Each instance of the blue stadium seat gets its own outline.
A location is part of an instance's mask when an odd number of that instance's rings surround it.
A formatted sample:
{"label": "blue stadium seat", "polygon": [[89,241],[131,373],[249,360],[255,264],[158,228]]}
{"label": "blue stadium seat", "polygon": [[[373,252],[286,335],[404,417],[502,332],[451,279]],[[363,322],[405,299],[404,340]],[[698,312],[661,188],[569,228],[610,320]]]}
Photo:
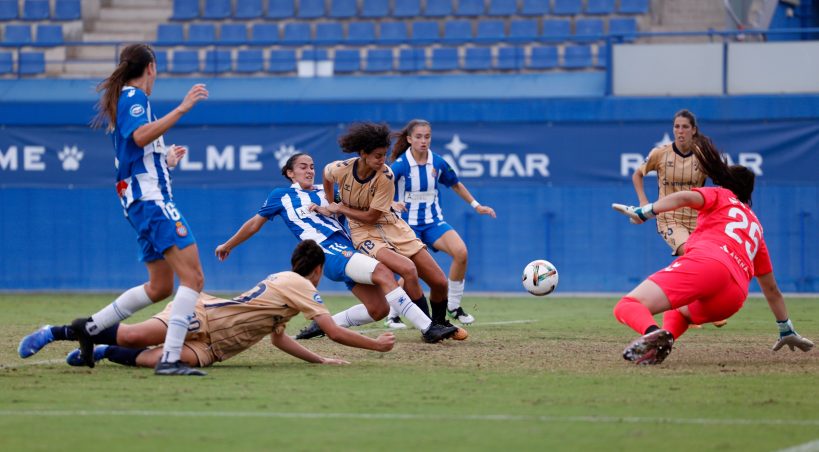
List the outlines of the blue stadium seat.
{"label": "blue stadium seat", "polygon": [[601,39],[603,35],[603,23],[602,19],[575,19],[575,40],[579,42],[588,42]]}
{"label": "blue stadium seat", "polygon": [[216,39],[216,29],[214,24],[210,23],[196,23],[188,25],[187,43],[193,45],[207,45],[215,43]]}
{"label": "blue stadium seat", "polygon": [[597,46],[597,57],[595,67],[604,68],[607,66],[608,60],[608,48],[605,43]]}
{"label": "blue stadium seat", "polygon": [[8,74],[13,72],[13,56],[12,52],[4,52],[0,51],[0,74]]}
{"label": "blue stadium seat", "polygon": [[340,43],[343,41],[343,25],[339,22],[321,22],[316,24],[314,43],[325,45],[332,45]]}
{"label": "blue stadium seat", "polygon": [[613,18],[609,20],[609,34],[616,35],[623,35],[623,40],[628,42],[636,39],[634,35],[638,30],[636,18]]}
{"label": "blue stadium seat", "polygon": [[290,49],[285,50],[271,50],[269,56],[268,72],[275,73],[283,73],[296,71],[296,60],[295,51]]}
{"label": "blue stadium seat", "polygon": [[393,53],[392,49],[369,49],[367,53],[365,72],[387,72],[393,70]]}
{"label": "blue stadium seat", "polygon": [[620,5],[618,11],[623,14],[644,14],[649,12],[649,0],[620,0]]}
{"label": "blue stadium seat", "polygon": [[291,22],[285,24],[281,44],[290,45],[300,45],[309,43],[312,38],[311,36],[310,23],[300,22]]}
{"label": "blue stadium seat", "polygon": [[361,45],[365,45],[373,43],[376,39],[375,32],[375,27],[373,22],[353,22],[348,24],[348,33],[346,42],[350,44]]}
{"label": "blue stadium seat", "polygon": [[592,62],[591,47],[587,45],[574,45],[564,47],[564,60],[563,67],[568,68],[586,68],[592,66]]}
{"label": "blue stadium seat", "polygon": [[472,40],[472,28],[471,21],[467,20],[449,20],[445,22],[444,31],[444,35],[442,39],[442,42],[450,44],[458,44],[468,42]]}
{"label": "blue stadium seat", "polygon": [[390,15],[389,4],[388,0],[363,0],[361,16],[367,18],[382,18]]}
{"label": "blue stadium seat", "polygon": [[250,41],[251,45],[264,45],[275,44],[279,42],[279,28],[277,24],[258,23],[252,24]]}
{"label": "blue stadium seat", "polygon": [[157,35],[156,42],[161,45],[172,45],[181,44],[184,40],[184,29],[182,24],[159,24],[157,30]]}
{"label": "blue stadium seat", "polygon": [[520,12],[521,15],[528,16],[538,16],[545,15],[549,13],[549,0],[523,0],[523,3]]}
{"label": "blue stadium seat", "polygon": [[311,19],[323,17],[325,14],[325,7],[324,0],[299,0],[298,18],[307,18]]}
{"label": "blue stadium seat", "polygon": [[263,51],[258,49],[250,49],[246,50],[239,50],[237,53],[236,66],[235,71],[239,73],[251,73],[263,71],[264,67],[264,58]]}
{"label": "blue stadium seat", "polygon": [[520,47],[499,47],[496,66],[496,69],[507,70],[518,70],[523,68],[525,57],[524,49]]}
{"label": "blue stadium seat", "polygon": [[221,25],[220,31],[219,42],[227,44],[238,45],[244,45],[248,44],[247,33],[247,28],[244,23],[225,23]]}
{"label": "blue stadium seat", "polygon": [[432,49],[432,55],[431,59],[430,70],[435,71],[446,71],[455,70],[459,68],[458,48],[454,47],[441,47]]}
{"label": "blue stadium seat", "polygon": [[412,31],[411,44],[426,44],[437,43],[440,39],[439,24],[435,21],[414,21],[412,25]]}
{"label": "blue stadium seat", "polygon": [[488,43],[499,42],[506,39],[504,28],[504,20],[483,20],[478,22],[477,31],[475,38],[476,42]]}
{"label": "blue stadium seat", "polygon": [[202,15],[203,19],[216,20],[226,19],[232,15],[230,0],[205,0],[205,7]]}
{"label": "blue stadium seat", "polygon": [[356,0],[331,0],[330,17],[337,18],[351,18],[357,16],[357,5]]}
{"label": "blue stadium seat", "polygon": [[168,68],[168,62],[167,51],[155,48],[154,49],[154,53],[157,72],[167,72]]}
{"label": "blue stadium seat", "polygon": [[81,11],[81,0],[56,0],[54,12],[53,20],[63,21],[80,20],[82,16]]}
{"label": "blue stadium seat", "polygon": [[183,74],[197,72],[199,71],[199,60],[198,51],[194,50],[176,50],[173,54],[173,58],[170,70],[171,73]]}
{"label": "blue stadium seat", "polygon": [[45,73],[45,57],[43,52],[27,52],[21,51],[19,53],[18,68],[18,73],[22,75],[33,75]]}
{"label": "blue stadium seat", "polygon": [[237,0],[236,4],[236,8],[233,18],[246,20],[251,19],[261,18],[263,13],[262,0]]}
{"label": "blue stadium seat", "polygon": [[41,45],[56,46],[64,44],[63,31],[62,25],[38,24],[36,32],[36,43]]}
{"label": "blue stadium seat", "polygon": [[488,16],[508,16],[513,15],[517,13],[517,0],[490,0],[488,12]]}
{"label": "blue stadium seat", "polygon": [[582,4],[581,0],[554,0],[554,7],[552,11],[554,15],[575,15],[580,14],[582,8]]}
{"label": "blue stadium seat", "polygon": [[570,22],[568,19],[557,19],[553,20],[543,20],[543,30],[541,36],[541,40],[548,42],[560,42],[569,39],[571,35]]}
{"label": "blue stadium seat", "polygon": [[492,66],[492,61],[491,48],[487,47],[472,47],[466,49],[463,69],[468,70],[489,70]]}
{"label": "blue stadium seat", "polygon": [[452,0],[427,0],[426,7],[424,12],[424,16],[433,17],[442,17],[447,16],[452,14]]}
{"label": "blue stadium seat", "polygon": [[322,61],[328,61],[329,59],[328,51],[324,49],[306,49],[302,51],[299,60],[302,61],[315,61],[313,62]]}
{"label": "blue stadium seat", "polygon": [[399,55],[397,67],[397,70],[401,72],[414,72],[421,71],[426,69],[426,48],[403,48],[399,50]]}
{"label": "blue stadium seat", "polygon": [[421,15],[420,0],[400,0],[395,2],[395,5],[393,13],[393,17],[415,17]]}
{"label": "blue stadium seat", "polygon": [[5,26],[3,40],[4,44],[21,45],[31,44],[33,41],[31,26],[26,24],[10,24]]}
{"label": "blue stadium seat", "polygon": [[334,56],[334,73],[348,73],[360,71],[360,52],[356,49],[343,49],[341,50],[336,50]]}
{"label": "blue stadium seat", "polygon": [[174,0],[172,14],[170,20],[178,20],[182,21],[195,19],[199,17],[199,0]]}
{"label": "blue stadium seat", "polygon": [[19,11],[18,4],[17,0],[0,0],[0,20],[8,20],[17,19],[19,16]]}
{"label": "blue stadium seat", "polygon": [[549,69],[557,67],[558,63],[558,49],[554,46],[545,46],[541,47],[531,47],[530,64],[527,66],[532,69]]}
{"label": "blue stadium seat", "polygon": [[606,15],[614,13],[615,0],[588,0],[585,9],[585,14],[594,15]]}
{"label": "blue stadium seat", "polygon": [[46,20],[50,17],[49,0],[25,0],[23,8],[23,14],[22,18],[25,20]]}
{"label": "blue stadium seat", "polygon": [[512,20],[510,23],[510,27],[508,35],[508,40],[514,42],[530,42],[538,39],[538,25],[536,19],[522,19],[520,20]]}
{"label": "blue stadium seat", "polygon": [[380,33],[378,41],[381,44],[401,44],[408,41],[408,33],[406,23],[402,21],[403,22],[382,22],[380,26]]}
{"label": "blue stadium seat", "polygon": [[456,16],[465,16],[474,17],[483,15],[485,7],[484,0],[458,0],[458,5],[456,11]]}
{"label": "blue stadium seat", "polygon": [[232,71],[232,58],[230,50],[223,50],[208,50],[206,53],[203,72],[208,73],[223,73]]}
{"label": "blue stadium seat", "polygon": [[265,17],[271,19],[280,19],[291,18],[295,16],[294,4],[294,0],[269,0],[267,12]]}

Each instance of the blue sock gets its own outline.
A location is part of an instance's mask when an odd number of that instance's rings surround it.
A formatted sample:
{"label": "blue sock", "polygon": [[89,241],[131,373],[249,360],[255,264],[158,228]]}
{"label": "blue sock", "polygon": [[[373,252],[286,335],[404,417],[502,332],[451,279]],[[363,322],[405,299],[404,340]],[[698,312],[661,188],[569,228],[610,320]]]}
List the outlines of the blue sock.
{"label": "blue sock", "polygon": [[136,366],[136,360],[139,354],[148,349],[147,348],[135,349],[112,345],[105,350],[105,358],[115,363],[127,366]]}
{"label": "blue sock", "polygon": [[77,340],[76,336],[72,330],[69,325],[64,325],[60,326],[55,326],[50,329],[54,340],[65,340],[72,341]]}

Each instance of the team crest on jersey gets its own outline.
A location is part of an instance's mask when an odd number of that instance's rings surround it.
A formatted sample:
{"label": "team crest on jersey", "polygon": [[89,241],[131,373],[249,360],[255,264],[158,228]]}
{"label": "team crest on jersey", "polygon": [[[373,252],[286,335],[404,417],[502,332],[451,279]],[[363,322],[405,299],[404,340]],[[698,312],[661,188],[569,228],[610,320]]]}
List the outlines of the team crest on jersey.
{"label": "team crest on jersey", "polygon": [[142,106],[143,105],[136,104],[131,107],[129,111],[132,117],[138,117],[144,114],[145,110]]}
{"label": "team crest on jersey", "polygon": [[314,301],[320,304],[323,304],[323,301],[318,293],[315,293],[313,296],[313,301]]}
{"label": "team crest on jersey", "polygon": [[344,250],[340,253],[346,258],[350,258],[353,254],[354,253],[348,250]]}
{"label": "team crest on jersey", "polygon": [[181,237],[185,237],[188,235],[188,231],[184,224],[180,221],[176,221],[176,231],[177,235]]}

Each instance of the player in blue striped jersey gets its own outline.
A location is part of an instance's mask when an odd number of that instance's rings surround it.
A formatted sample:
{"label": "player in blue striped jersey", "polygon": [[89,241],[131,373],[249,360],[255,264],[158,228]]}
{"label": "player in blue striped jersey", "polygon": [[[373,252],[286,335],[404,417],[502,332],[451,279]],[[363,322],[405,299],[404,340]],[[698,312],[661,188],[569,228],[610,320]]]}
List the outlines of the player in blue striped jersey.
{"label": "player in blue striped jersey", "polygon": [[[396,193],[395,198],[397,208],[402,211],[402,216],[423,242],[434,250],[444,252],[453,258],[449,271],[447,310],[450,316],[464,324],[469,324],[474,321],[474,317],[465,312],[461,305],[463,295],[468,253],[466,246],[459,234],[445,221],[439,201],[439,186],[445,186],[451,189],[480,214],[496,217],[494,210],[488,206],[480,205],[459,179],[453,168],[439,155],[430,151],[431,133],[431,124],[424,120],[417,119],[411,121],[401,130],[395,134],[397,138],[391,156],[392,163],[391,168],[395,176]],[[387,321],[388,326],[399,326],[400,318],[396,319],[395,313],[391,311]]]}
{"label": "player in blue striped jersey", "polygon": [[[324,271],[326,277],[334,281],[343,281],[362,303],[354,306],[333,316],[334,323],[343,327],[363,325],[384,318],[392,305],[397,308],[406,303],[411,305],[409,296],[396,282],[392,273],[385,265],[370,257],[356,251],[346,230],[336,217],[318,214],[311,206],[329,205],[324,195],[323,187],[314,185],[315,170],[312,158],[304,152],[292,155],[282,168],[282,174],[292,182],[292,186],[273,189],[256,215],[246,221],[232,237],[216,248],[215,253],[220,260],[227,258],[233,249],[258,232],[267,221],[279,217],[299,240],[314,240],[323,248],[326,256]],[[433,325],[423,330],[423,339],[427,342],[437,342],[452,335],[456,329],[440,325]],[[320,328],[307,328],[311,335],[300,335],[299,339],[308,339],[323,334]]]}
{"label": "player in blue striped jersey", "polygon": [[147,283],[129,289],[110,304],[89,318],[77,318],[65,332],[66,337],[54,337],[49,329],[42,329],[26,337],[20,345],[19,354],[24,358],[32,355],[53,340],[79,340],[82,360],[90,367],[94,367],[93,354],[94,336],[123,320],[142,308],[165,299],[173,293],[174,275],[179,277],[180,285],[174,298],[162,356],[154,372],[159,375],[206,375],[201,371],[190,368],[181,362],[180,357],[191,316],[204,283],[204,279],[195,240],[188,224],[173,202],[169,170],[184,156],[185,149],[178,146],[165,147],[163,134],[200,101],[209,97],[204,85],[196,84],[188,92],[181,104],[158,120],[148,100],[157,76],[156,61],[153,50],[147,44],[135,44],[124,47],[115,71],[97,87],[103,93],[98,104],[98,114],[92,123],[94,127],[104,127],[112,135],[116,156],[117,190],[126,218],[137,233],[141,260],[145,263],[150,278]]}

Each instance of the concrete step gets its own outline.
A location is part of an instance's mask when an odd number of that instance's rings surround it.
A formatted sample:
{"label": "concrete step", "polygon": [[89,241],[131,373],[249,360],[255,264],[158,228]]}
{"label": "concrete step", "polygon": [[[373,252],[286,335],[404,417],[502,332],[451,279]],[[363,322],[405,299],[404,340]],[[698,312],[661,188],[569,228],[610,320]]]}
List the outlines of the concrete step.
{"label": "concrete step", "polygon": [[121,33],[103,32],[88,32],[83,35],[83,42],[142,42],[153,41],[155,38],[155,29],[154,31],[136,32],[125,32]]}
{"label": "concrete step", "polygon": [[73,59],[106,61],[107,60],[114,61],[116,58],[117,47],[113,46],[108,45],[104,46],[80,46],[70,47],[68,50],[68,56]]}
{"label": "concrete step", "polygon": [[97,21],[92,25],[92,29],[94,32],[107,33],[119,33],[123,32],[134,33],[141,33],[152,32],[154,35],[156,31],[156,25],[150,22],[144,21],[104,21]]}
{"label": "concrete step", "polygon": [[171,10],[170,1],[166,0],[109,0],[110,7],[115,8],[138,8],[161,9],[166,9]]}
{"label": "concrete step", "polygon": [[63,73],[67,75],[73,74],[74,76],[81,77],[98,77],[103,78],[109,76],[113,71],[115,67],[114,61],[106,62],[91,60],[68,60],[63,65]]}
{"label": "concrete step", "polygon": [[155,8],[101,8],[99,12],[99,21],[110,21],[131,22],[135,21],[152,22],[164,22],[169,18],[172,12],[170,8],[161,9]]}

